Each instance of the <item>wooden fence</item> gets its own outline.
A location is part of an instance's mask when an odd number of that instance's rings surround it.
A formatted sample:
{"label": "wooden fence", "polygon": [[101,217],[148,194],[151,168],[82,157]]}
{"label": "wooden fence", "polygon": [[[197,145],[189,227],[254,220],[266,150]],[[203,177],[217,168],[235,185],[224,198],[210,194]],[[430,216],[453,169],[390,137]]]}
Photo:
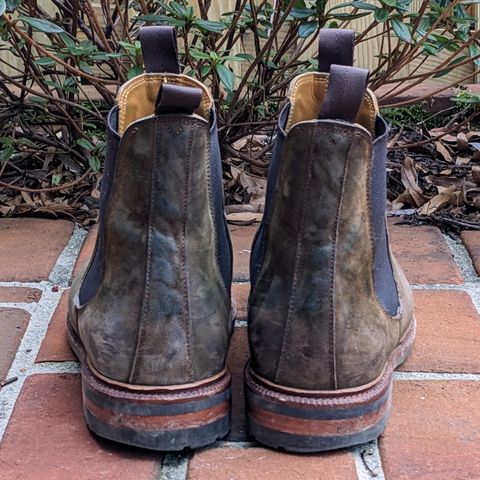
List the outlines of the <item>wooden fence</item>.
{"label": "wooden fence", "polygon": [[[360,44],[357,49],[355,55],[355,61],[358,66],[372,70],[377,66],[377,56],[381,49],[382,36],[378,36]],[[441,83],[449,83],[462,79],[475,70],[473,64],[467,64],[453,69],[449,74],[430,81]],[[212,19],[218,19],[223,12],[227,12],[233,10],[235,4],[235,0],[225,0],[217,1],[213,0],[211,8]],[[429,56],[417,73],[431,70],[442,63],[449,56],[448,52],[444,52],[437,56]],[[349,27],[358,32],[362,32],[368,27],[371,22],[371,16],[367,16],[352,21]],[[413,62],[398,74],[402,76],[407,75],[418,66],[419,60]],[[472,13],[478,19],[480,16],[480,5],[472,5]],[[423,0],[414,0],[412,7],[412,11],[418,11]],[[312,56],[316,53],[317,47],[313,46],[306,54],[307,57]],[[344,0],[330,0],[329,6],[344,3]],[[253,46],[246,40],[245,45],[250,54],[253,52]],[[373,36],[381,31],[378,26],[369,36]],[[474,77],[465,83],[474,83],[475,79]],[[368,3],[381,3],[375,0]],[[346,9],[340,9],[339,12],[346,11]],[[480,76],[477,76],[477,81],[480,81]],[[192,5],[198,2],[192,1]]]}
{"label": "wooden fence", "polygon": [[[356,64],[365,68],[371,69],[375,68],[382,38],[379,36],[361,44],[357,49],[356,56]],[[439,82],[450,82],[458,80],[466,76],[474,71],[474,64],[467,64],[453,69],[448,75],[432,80]],[[235,0],[213,0],[211,10],[211,19],[218,19],[223,12],[234,10]],[[447,51],[437,56],[429,56],[420,70],[429,70],[440,64],[447,57]],[[364,31],[370,22],[370,15],[356,20],[352,22],[351,27],[360,32]],[[7,58],[9,62],[19,68],[21,68],[21,63],[19,59],[11,56],[8,52],[0,51],[0,56]],[[56,10],[50,0],[39,0],[39,4],[47,11],[52,13]],[[244,43],[246,49],[249,53],[253,53],[253,45],[246,36]],[[402,77],[408,73],[418,65],[414,62],[401,72]],[[476,18],[479,18],[480,10],[480,5],[474,5]],[[340,4],[345,0],[330,0],[329,5]],[[306,56],[313,56],[315,52],[315,45],[306,54]],[[413,10],[421,4],[421,0],[414,0]],[[191,4],[198,10],[198,1],[191,0]],[[99,5],[97,11],[101,14],[101,9]],[[473,83],[474,79],[467,81],[467,83]],[[0,67],[8,71],[4,65]],[[480,81],[480,76],[477,76],[477,81]],[[238,65],[234,68],[241,68]]]}

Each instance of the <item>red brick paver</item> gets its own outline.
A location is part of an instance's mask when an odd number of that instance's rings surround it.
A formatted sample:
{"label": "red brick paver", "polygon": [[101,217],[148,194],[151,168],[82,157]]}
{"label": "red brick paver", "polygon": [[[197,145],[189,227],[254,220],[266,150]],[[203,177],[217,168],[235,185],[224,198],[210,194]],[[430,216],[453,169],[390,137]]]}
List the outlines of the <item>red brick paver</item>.
{"label": "red brick paver", "polygon": [[447,290],[415,290],[415,296],[417,327],[417,333],[413,353],[400,369],[408,371],[435,372],[480,373],[480,318],[467,292]]}
{"label": "red brick paver", "polygon": [[461,234],[461,238],[472,260],[476,273],[480,276],[480,231],[462,231]]}
{"label": "red brick paver", "polygon": [[98,224],[92,227],[89,232],[83,244],[79,255],[75,264],[73,272],[72,277],[75,277],[84,264],[89,261],[93,253],[95,246],[97,236],[98,232]]}
{"label": "red brick paver", "polygon": [[394,397],[392,414],[385,433],[380,440],[381,456],[386,479],[391,480],[468,480],[480,478],[480,393],[479,382],[436,381],[418,382],[396,381],[394,389]]}
{"label": "red brick paver", "polygon": [[415,284],[459,284],[463,283],[462,275],[455,263],[449,249],[438,228],[430,226],[413,227],[406,225],[397,225],[398,219],[389,219],[389,229],[393,252],[404,270],[409,281]]}
{"label": "red brick paver", "polygon": [[6,376],[10,368],[15,355],[29,321],[30,317],[29,313],[21,309],[7,308],[0,308],[0,381],[2,381]]}
{"label": "red brick paver", "polygon": [[353,456],[347,452],[328,453],[320,455],[296,455],[277,452],[261,448],[223,448],[221,449],[211,449],[196,453],[190,463],[187,480],[303,480],[307,479],[324,480],[356,480],[357,476]]}
{"label": "red brick paver", "polygon": [[254,236],[258,228],[258,225],[253,225],[251,226],[230,226],[230,231],[233,248],[234,268],[234,273],[233,277],[234,281],[245,281],[249,279],[249,266],[251,249]]}
{"label": "red brick paver", "polygon": [[42,343],[35,362],[58,362],[63,361],[76,360],[75,356],[71,350],[68,343],[66,333],[66,321],[68,309],[68,297],[69,291],[65,290],[62,294],[61,298],[48,327],[47,333]]}
{"label": "red brick paver", "polygon": [[47,280],[52,269],[59,255],[66,245],[73,231],[73,223],[62,220],[28,219],[2,219],[0,223],[0,250],[2,261],[0,265],[0,281],[33,282]]}
{"label": "red brick paver", "polygon": [[250,290],[250,284],[246,283],[243,284],[236,284],[232,285],[232,296],[235,302],[236,306],[236,320],[247,320],[248,298]]}
{"label": "red brick paver", "polygon": [[[27,377],[0,447],[0,480],[21,480],[159,479],[161,455],[111,443],[92,436],[85,427],[81,402],[80,379],[76,375],[42,374]],[[385,435],[379,441],[386,479],[480,479],[480,381],[403,381],[395,382],[393,413]],[[418,333],[413,354],[401,369],[407,372],[480,373],[480,318],[467,292],[455,290],[415,290]],[[194,453],[188,467],[188,480],[233,480],[358,479],[351,450],[313,455],[292,455],[261,448],[228,445],[224,448],[205,448]],[[73,227],[68,222],[28,219],[18,223],[0,220],[0,252],[17,258],[19,274],[15,274],[12,261],[0,267],[0,280],[31,281],[46,280]],[[389,221],[393,248],[411,281],[418,284],[462,284],[463,280],[444,239],[437,228],[394,225],[399,219]],[[226,440],[233,442],[246,441],[243,389],[243,370],[249,355],[246,327],[235,327],[227,363],[233,377],[232,431]],[[65,326],[68,292],[64,292],[53,316],[35,362],[60,362],[76,359],[67,344]],[[0,308],[0,381],[8,371],[29,320],[29,314],[23,310]],[[231,226],[234,255],[234,279],[243,282],[249,279],[249,261],[253,237],[257,229],[255,225],[247,227]],[[39,301],[41,290],[33,288],[0,286],[0,302],[32,303]],[[249,283],[236,283],[231,287],[237,306],[237,320],[246,321]],[[90,231],[75,267],[76,273],[89,257],[94,249],[96,228]],[[475,263],[478,239],[463,232],[463,238]]]}
{"label": "red brick paver", "polygon": [[0,302],[27,303],[37,303],[40,299],[42,294],[41,290],[35,288],[21,287],[0,287]]}
{"label": "red brick paver", "polygon": [[30,376],[26,381],[17,403],[0,447],[0,480],[157,480],[160,456],[135,449],[119,446],[93,437],[88,431],[84,422],[81,401],[80,379],[73,375],[60,375],[46,374]]}

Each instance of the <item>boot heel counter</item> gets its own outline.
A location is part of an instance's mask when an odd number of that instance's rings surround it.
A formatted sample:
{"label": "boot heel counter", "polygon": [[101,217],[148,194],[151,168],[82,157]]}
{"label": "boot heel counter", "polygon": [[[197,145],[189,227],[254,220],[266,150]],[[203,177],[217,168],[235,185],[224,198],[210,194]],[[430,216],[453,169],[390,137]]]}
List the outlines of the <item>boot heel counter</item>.
{"label": "boot heel counter", "polygon": [[[294,126],[288,135],[282,159],[272,216],[267,229],[265,261],[251,300],[252,309],[250,326],[253,369],[268,380],[282,385],[313,390],[329,390],[362,383],[366,375],[378,375],[387,354],[398,339],[398,324],[389,317],[379,303],[376,295],[373,276],[374,243],[371,218],[370,186],[372,163],[372,137],[366,130],[355,125],[332,121],[300,125],[303,139],[296,138]],[[304,205],[296,211],[291,205]],[[266,346],[262,338],[272,339]],[[303,144],[310,145],[305,153]]]}
{"label": "boot heel counter", "polygon": [[[230,302],[227,288],[220,272],[211,180],[211,138],[207,122],[190,117],[160,121],[156,128],[163,146],[163,172],[157,176],[154,186],[156,208],[164,210],[162,215],[153,216],[151,238],[152,246],[149,284],[153,290],[145,301],[130,382],[157,384],[173,384],[198,381],[216,374],[224,368],[230,330]],[[165,211],[167,201],[170,212]]]}
{"label": "boot heel counter", "polygon": [[150,385],[172,385],[199,381],[223,370],[230,330],[229,295],[219,269],[210,180],[210,135],[208,123],[196,116],[178,115],[162,115],[137,122],[127,129],[120,145],[115,179],[107,208],[105,231],[105,260],[100,287],[84,313],[82,337],[94,367],[106,377],[133,384]]}

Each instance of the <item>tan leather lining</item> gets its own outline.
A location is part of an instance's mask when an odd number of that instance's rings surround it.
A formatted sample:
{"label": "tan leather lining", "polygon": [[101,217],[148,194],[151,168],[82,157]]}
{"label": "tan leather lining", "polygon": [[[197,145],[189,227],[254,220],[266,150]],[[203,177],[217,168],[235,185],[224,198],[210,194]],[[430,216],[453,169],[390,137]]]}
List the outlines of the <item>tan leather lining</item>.
{"label": "tan leather lining", "polygon": [[[328,87],[329,75],[325,73],[314,72],[310,72],[298,76],[291,84],[289,97],[291,102],[291,108],[287,125],[287,130],[299,122],[315,120],[318,118],[321,106]],[[357,117],[356,122],[366,128],[370,133],[374,134],[376,116],[378,113],[378,106],[376,98],[372,91],[368,89]]]}
{"label": "tan leather lining", "polygon": [[208,121],[209,119],[209,112],[213,105],[213,99],[207,88],[201,83],[194,79],[184,75],[151,73],[153,74],[144,74],[134,78],[123,85],[119,91],[117,98],[117,103],[119,107],[119,121],[118,130],[120,135],[123,135],[128,126],[134,122],[143,118],[153,115],[160,86],[163,83],[169,83],[173,84],[199,88],[203,90],[203,98],[200,106],[196,113]]}

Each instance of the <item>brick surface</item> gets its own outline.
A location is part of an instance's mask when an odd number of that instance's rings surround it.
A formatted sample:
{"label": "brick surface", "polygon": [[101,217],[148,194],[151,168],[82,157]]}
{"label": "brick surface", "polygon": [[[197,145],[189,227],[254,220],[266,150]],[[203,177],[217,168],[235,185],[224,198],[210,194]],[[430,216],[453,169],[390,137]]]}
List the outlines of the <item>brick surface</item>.
{"label": "brick surface", "polygon": [[221,448],[202,451],[195,454],[189,465],[187,479],[192,480],[348,480],[356,480],[357,476],[353,458],[351,454],[347,452],[327,453],[319,455],[297,455],[282,453],[261,448]]}
{"label": "brick surface", "polygon": [[446,290],[416,290],[415,295],[415,310],[417,321],[417,333],[413,353],[400,369],[406,371],[439,372],[480,373],[480,318],[467,292]]}
{"label": "brick surface", "polygon": [[139,450],[120,446],[97,438],[90,434],[84,422],[81,401],[80,379],[73,375],[61,375],[45,374],[30,377],[26,380],[3,439],[0,450],[0,479],[5,480],[130,480],[153,480],[159,477],[159,456]]}
{"label": "brick surface", "polygon": [[385,476],[388,480],[467,480],[480,478],[480,404],[480,390],[478,382],[431,381],[427,382],[415,382],[399,381],[395,383],[392,414],[385,433],[380,440],[380,448]]}
{"label": "brick surface", "polygon": [[0,302],[27,303],[37,303],[40,299],[42,294],[41,290],[35,288],[21,287],[0,287]]}
{"label": "brick surface", "polygon": [[97,236],[98,230],[98,224],[95,224],[90,230],[83,244],[73,270],[72,278],[76,276],[76,275],[85,263],[89,261],[93,253]]}
{"label": "brick surface", "polygon": [[227,439],[233,441],[243,441],[247,440],[245,424],[245,416],[244,393],[243,376],[244,368],[249,356],[247,332],[247,328],[243,327],[236,327],[234,333],[230,347],[227,363],[228,367],[232,375],[232,424],[231,431]]}
{"label": "brick surface", "polygon": [[0,308],[0,381],[2,381],[6,376],[9,370],[30,318],[29,313],[21,309],[7,308]]}
{"label": "brick surface", "polygon": [[2,260],[0,267],[0,281],[40,281],[47,280],[55,262],[67,243],[73,231],[73,223],[68,221],[27,218],[23,219],[0,219],[0,249]]}
{"label": "brick surface", "polygon": [[249,279],[249,266],[251,249],[254,236],[258,228],[257,224],[250,226],[230,226],[230,231],[233,249],[234,264],[233,273],[234,271],[233,277],[234,281],[245,281]]}
{"label": "brick surface", "polygon": [[250,284],[246,283],[242,284],[232,284],[232,295],[235,301],[236,307],[236,320],[247,320],[248,306],[248,298],[250,290]]}
{"label": "brick surface", "polygon": [[409,282],[416,284],[463,284],[463,279],[450,251],[438,228],[430,226],[419,226],[413,227],[406,225],[397,225],[398,219],[390,219],[389,224],[390,237],[393,251],[404,270]]}
{"label": "brick surface", "polygon": [[51,320],[45,337],[42,343],[36,359],[36,363],[43,362],[54,362],[76,360],[75,356],[71,350],[68,343],[66,333],[66,321],[68,310],[68,297],[69,291],[65,290],[62,295],[58,305]]}
{"label": "brick surface", "polygon": [[462,231],[461,234],[461,238],[472,260],[477,275],[480,275],[480,231]]}

